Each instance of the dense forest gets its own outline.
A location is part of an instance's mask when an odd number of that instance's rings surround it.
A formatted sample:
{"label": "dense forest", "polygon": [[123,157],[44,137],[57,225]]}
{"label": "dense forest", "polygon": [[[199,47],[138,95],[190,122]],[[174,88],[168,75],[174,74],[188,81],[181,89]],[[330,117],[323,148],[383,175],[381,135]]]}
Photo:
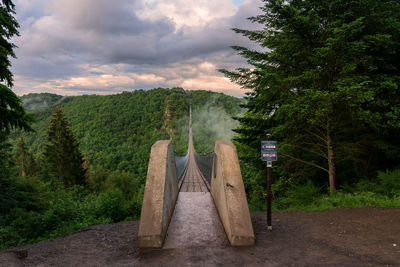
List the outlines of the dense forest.
{"label": "dense forest", "polygon": [[231,118],[240,114],[243,100],[222,94],[208,91],[185,91],[180,88],[166,89],[159,88],[150,90],[140,90],[105,96],[91,95],[64,97],[52,94],[31,94],[21,97],[24,108],[33,115],[32,131],[12,131],[8,142],[12,145],[12,168],[18,176],[19,185],[18,194],[10,197],[14,203],[5,208],[0,227],[2,247],[13,246],[56,236],[96,223],[106,223],[139,218],[151,146],[158,140],[172,139],[175,152],[179,156],[186,153],[188,140],[188,100],[193,98],[193,109],[196,149],[201,154],[212,152],[215,140],[220,139],[230,140],[237,123]]}
{"label": "dense forest", "polygon": [[234,70],[221,70],[229,79],[252,91],[247,94],[246,112],[240,119],[235,138],[241,158],[241,166],[246,178],[246,187],[252,207],[257,210],[264,207],[265,191],[265,165],[259,161],[260,140],[264,140],[268,132],[278,143],[278,160],[273,166],[275,208],[299,208],[303,206],[330,207],[345,205],[399,205],[400,187],[400,155],[400,2],[387,0],[319,1],[306,0],[299,1],[263,0],[261,15],[249,18],[260,30],[234,29],[235,32],[247,38],[255,44],[252,48],[242,47],[233,47],[251,66]]}

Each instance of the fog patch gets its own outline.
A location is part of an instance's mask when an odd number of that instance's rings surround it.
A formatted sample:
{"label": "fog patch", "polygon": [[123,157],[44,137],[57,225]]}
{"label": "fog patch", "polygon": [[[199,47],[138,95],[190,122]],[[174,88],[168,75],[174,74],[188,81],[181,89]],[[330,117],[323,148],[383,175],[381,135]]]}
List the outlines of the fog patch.
{"label": "fog patch", "polygon": [[22,99],[23,104],[24,108],[31,112],[41,111],[53,106],[63,101],[67,97],[58,95],[46,93],[41,93],[43,94],[31,94],[23,96]]}
{"label": "fog patch", "polygon": [[193,110],[193,124],[192,126],[195,150],[199,153],[203,154],[212,152],[214,147],[215,141],[218,140],[231,141],[235,134],[232,130],[238,127],[238,122],[231,117],[240,115],[241,111],[238,107],[236,114],[228,114],[223,106],[218,104],[217,99],[213,99],[201,107],[195,107]]}

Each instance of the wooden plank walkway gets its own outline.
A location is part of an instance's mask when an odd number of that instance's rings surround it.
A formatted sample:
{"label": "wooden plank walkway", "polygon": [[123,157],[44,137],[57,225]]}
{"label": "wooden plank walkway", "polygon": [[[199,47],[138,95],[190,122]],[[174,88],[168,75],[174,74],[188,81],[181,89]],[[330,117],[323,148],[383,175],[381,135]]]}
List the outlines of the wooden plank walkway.
{"label": "wooden plank walkway", "polygon": [[193,144],[192,127],[191,128],[192,123],[192,119],[191,104],[190,107],[189,130],[189,139],[188,150],[189,154],[188,165],[186,170],[182,177],[183,181],[182,185],[179,192],[209,192],[202,174],[196,163],[195,158],[195,153]]}
{"label": "wooden plank walkway", "polygon": [[205,183],[201,173],[195,161],[194,156],[193,157],[189,157],[187,170],[186,171],[183,177],[183,182],[181,187],[180,192],[209,192],[209,191]]}

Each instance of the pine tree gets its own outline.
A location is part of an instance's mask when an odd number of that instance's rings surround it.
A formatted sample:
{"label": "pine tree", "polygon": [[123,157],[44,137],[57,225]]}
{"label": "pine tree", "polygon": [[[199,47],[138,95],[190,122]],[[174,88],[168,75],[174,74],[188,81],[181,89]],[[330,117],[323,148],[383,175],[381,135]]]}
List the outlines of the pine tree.
{"label": "pine tree", "polygon": [[10,61],[10,57],[15,57],[14,51],[15,45],[9,41],[13,36],[18,35],[18,23],[14,17],[14,10],[15,6],[11,0],[2,0],[0,3],[0,217],[12,209],[18,206],[22,207],[24,202],[32,197],[30,194],[31,190],[27,189],[15,176],[15,171],[10,165],[11,160],[10,149],[10,145],[6,142],[11,129],[20,128],[26,130],[31,130],[30,124],[32,117],[26,113],[22,105],[21,101],[9,87],[13,87],[13,79],[11,71],[9,69],[11,65]]}
{"label": "pine tree", "polygon": [[0,81],[5,81],[8,86],[13,86],[13,80],[11,71],[9,70],[11,63],[9,57],[15,57],[14,49],[15,45],[9,42],[12,37],[19,34],[17,28],[18,30],[19,25],[14,16],[15,12],[14,9],[15,7],[11,0],[3,0],[0,3],[0,21],[1,25],[0,38]]}
{"label": "pine tree", "polygon": [[13,36],[18,35],[18,29],[19,25],[13,16],[14,12],[14,4],[9,0],[2,0],[0,3],[0,213],[6,212],[17,205],[17,196],[19,193],[17,180],[13,175],[13,171],[10,165],[10,145],[6,142],[9,133],[12,128],[18,128],[30,129],[29,123],[29,119],[25,113],[20,100],[6,85],[11,87],[13,84],[12,74],[9,68],[11,65],[9,57],[15,57],[14,50],[14,45],[9,41]]}
{"label": "pine tree", "polygon": [[47,143],[44,149],[44,155],[45,159],[50,166],[51,172],[61,180],[66,187],[74,185],[86,185],[86,180],[85,175],[86,171],[83,166],[84,160],[78,146],[78,143],[71,129],[60,108],[57,105],[55,112],[52,114],[48,131]]}
{"label": "pine tree", "polygon": [[[9,132],[12,128],[22,128],[26,130],[30,130],[30,122],[32,121],[32,117],[27,114],[22,106],[21,101],[9,87],[13,87],[13,76],[9,68],[11,67],[10,57],[15,57],[14,48],[16,46],[9,41],[13,36],[18,35],[18,30],[19,25],[14,16],[14,9],[15,7],[11,0],[2,0],[0,3],[0,136],[1,140],[6,140]],[[6,84],[1,84],[2,82]]]}

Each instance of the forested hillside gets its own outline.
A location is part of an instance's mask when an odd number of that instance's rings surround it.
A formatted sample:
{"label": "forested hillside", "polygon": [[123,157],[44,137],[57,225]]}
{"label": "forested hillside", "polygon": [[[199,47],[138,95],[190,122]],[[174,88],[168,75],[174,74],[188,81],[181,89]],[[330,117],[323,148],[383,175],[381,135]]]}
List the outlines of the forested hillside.
{"label": "forested hillside", "polygon": [[[150,147],[156,140],[169,139],[169,129],[163,128],[165,116],[166,102],[170,114],[169,119],[173,122],[169,126],[174,133],[176,127],[175,123],[177,119],[185,116],[187,111],[187,96],[183,90],[173,90],[157,89],[148,91],[136,91],[132,93],[124,93],[116,95],[104,96],[90,95],[74,97],[64,97],[59,103],[55,102],[46,109],[38,111],[34,110],[36,122],[32,126],[35,132],[24,135],[27,145],[36,153],[40,153],[46,141],[46,133],[49,122],[50,115],[54,110],[56,104],[61,108],[80,144],[81,151],[88,158],[91,168],[100,167],[110,171],[118,170],[141,174],[145,173],[145,167]],[[24,103],[30,103],[39,96],[35,95],[27,95],[22,98]],[[30,112],[30,105],[25,106]],[[18,132],[13,136],[19,136]]]}
{"label": "forested hillside", "polygon": [[[57,104],[62,109],[74,133],[79,141],[81,151],[89,160],[91,166],[101,167],[110,171],[119,170],[142,174],[147,171],[147,161],[151,145],[158,140],[173,139],[174,149],[177,154],[185,154],[187,147],[188,99],[193,98],[193,112],[196,150],[200,153],[210,152],[216,139],[230,139],[233,135],[232,129],[237,125],[231,117],[239,114],[241,100],[221,94],[208,91],[188,91],[178,88],[168,90],[160,88],[146,91],[138,90],[131,93],[125,92],[121,94],[104,96],[92,95],[65,97],[49,94],[30,94],[22,97],[23,104],[29,112],[34,112],[35,120],[32,126],[35,132],[22,134],[27,145],[36,154],[41,152],[46,141],[46,133],[50,116]],[[21,132],[14,132],[11,137],[16,141]]]}
{"label": "forested hillside", "polygon": [[234,133],[230,130],[237,125],[232,118],[240,113],[242,100],[222,94],[206,91],[185,91],[180,88],[167,89],[160,88],[151,90],[140,90],[105,96],[91,95],[64,97],[52,94],[30,94],[22,97],[23,104],[28,112],[33,113],[34,121],[32,125],[34,132],[13,131],[9,139],[13,148],[13,171],[18,177],[18,186],[10,197],[10,204],[2,207],[3,214],[0,218],[0,247],[5,247],[19,245],[53,237],[93,224],[114,222],[139,218],[151,146],[158,140],[172,139],[176,155],[186,154],[188,138],[188,100],[193,98],[193,116],[196,121],[192,124],[196,131],[196,148],[200,154],[211,152],[216,139],[230,139]]}

